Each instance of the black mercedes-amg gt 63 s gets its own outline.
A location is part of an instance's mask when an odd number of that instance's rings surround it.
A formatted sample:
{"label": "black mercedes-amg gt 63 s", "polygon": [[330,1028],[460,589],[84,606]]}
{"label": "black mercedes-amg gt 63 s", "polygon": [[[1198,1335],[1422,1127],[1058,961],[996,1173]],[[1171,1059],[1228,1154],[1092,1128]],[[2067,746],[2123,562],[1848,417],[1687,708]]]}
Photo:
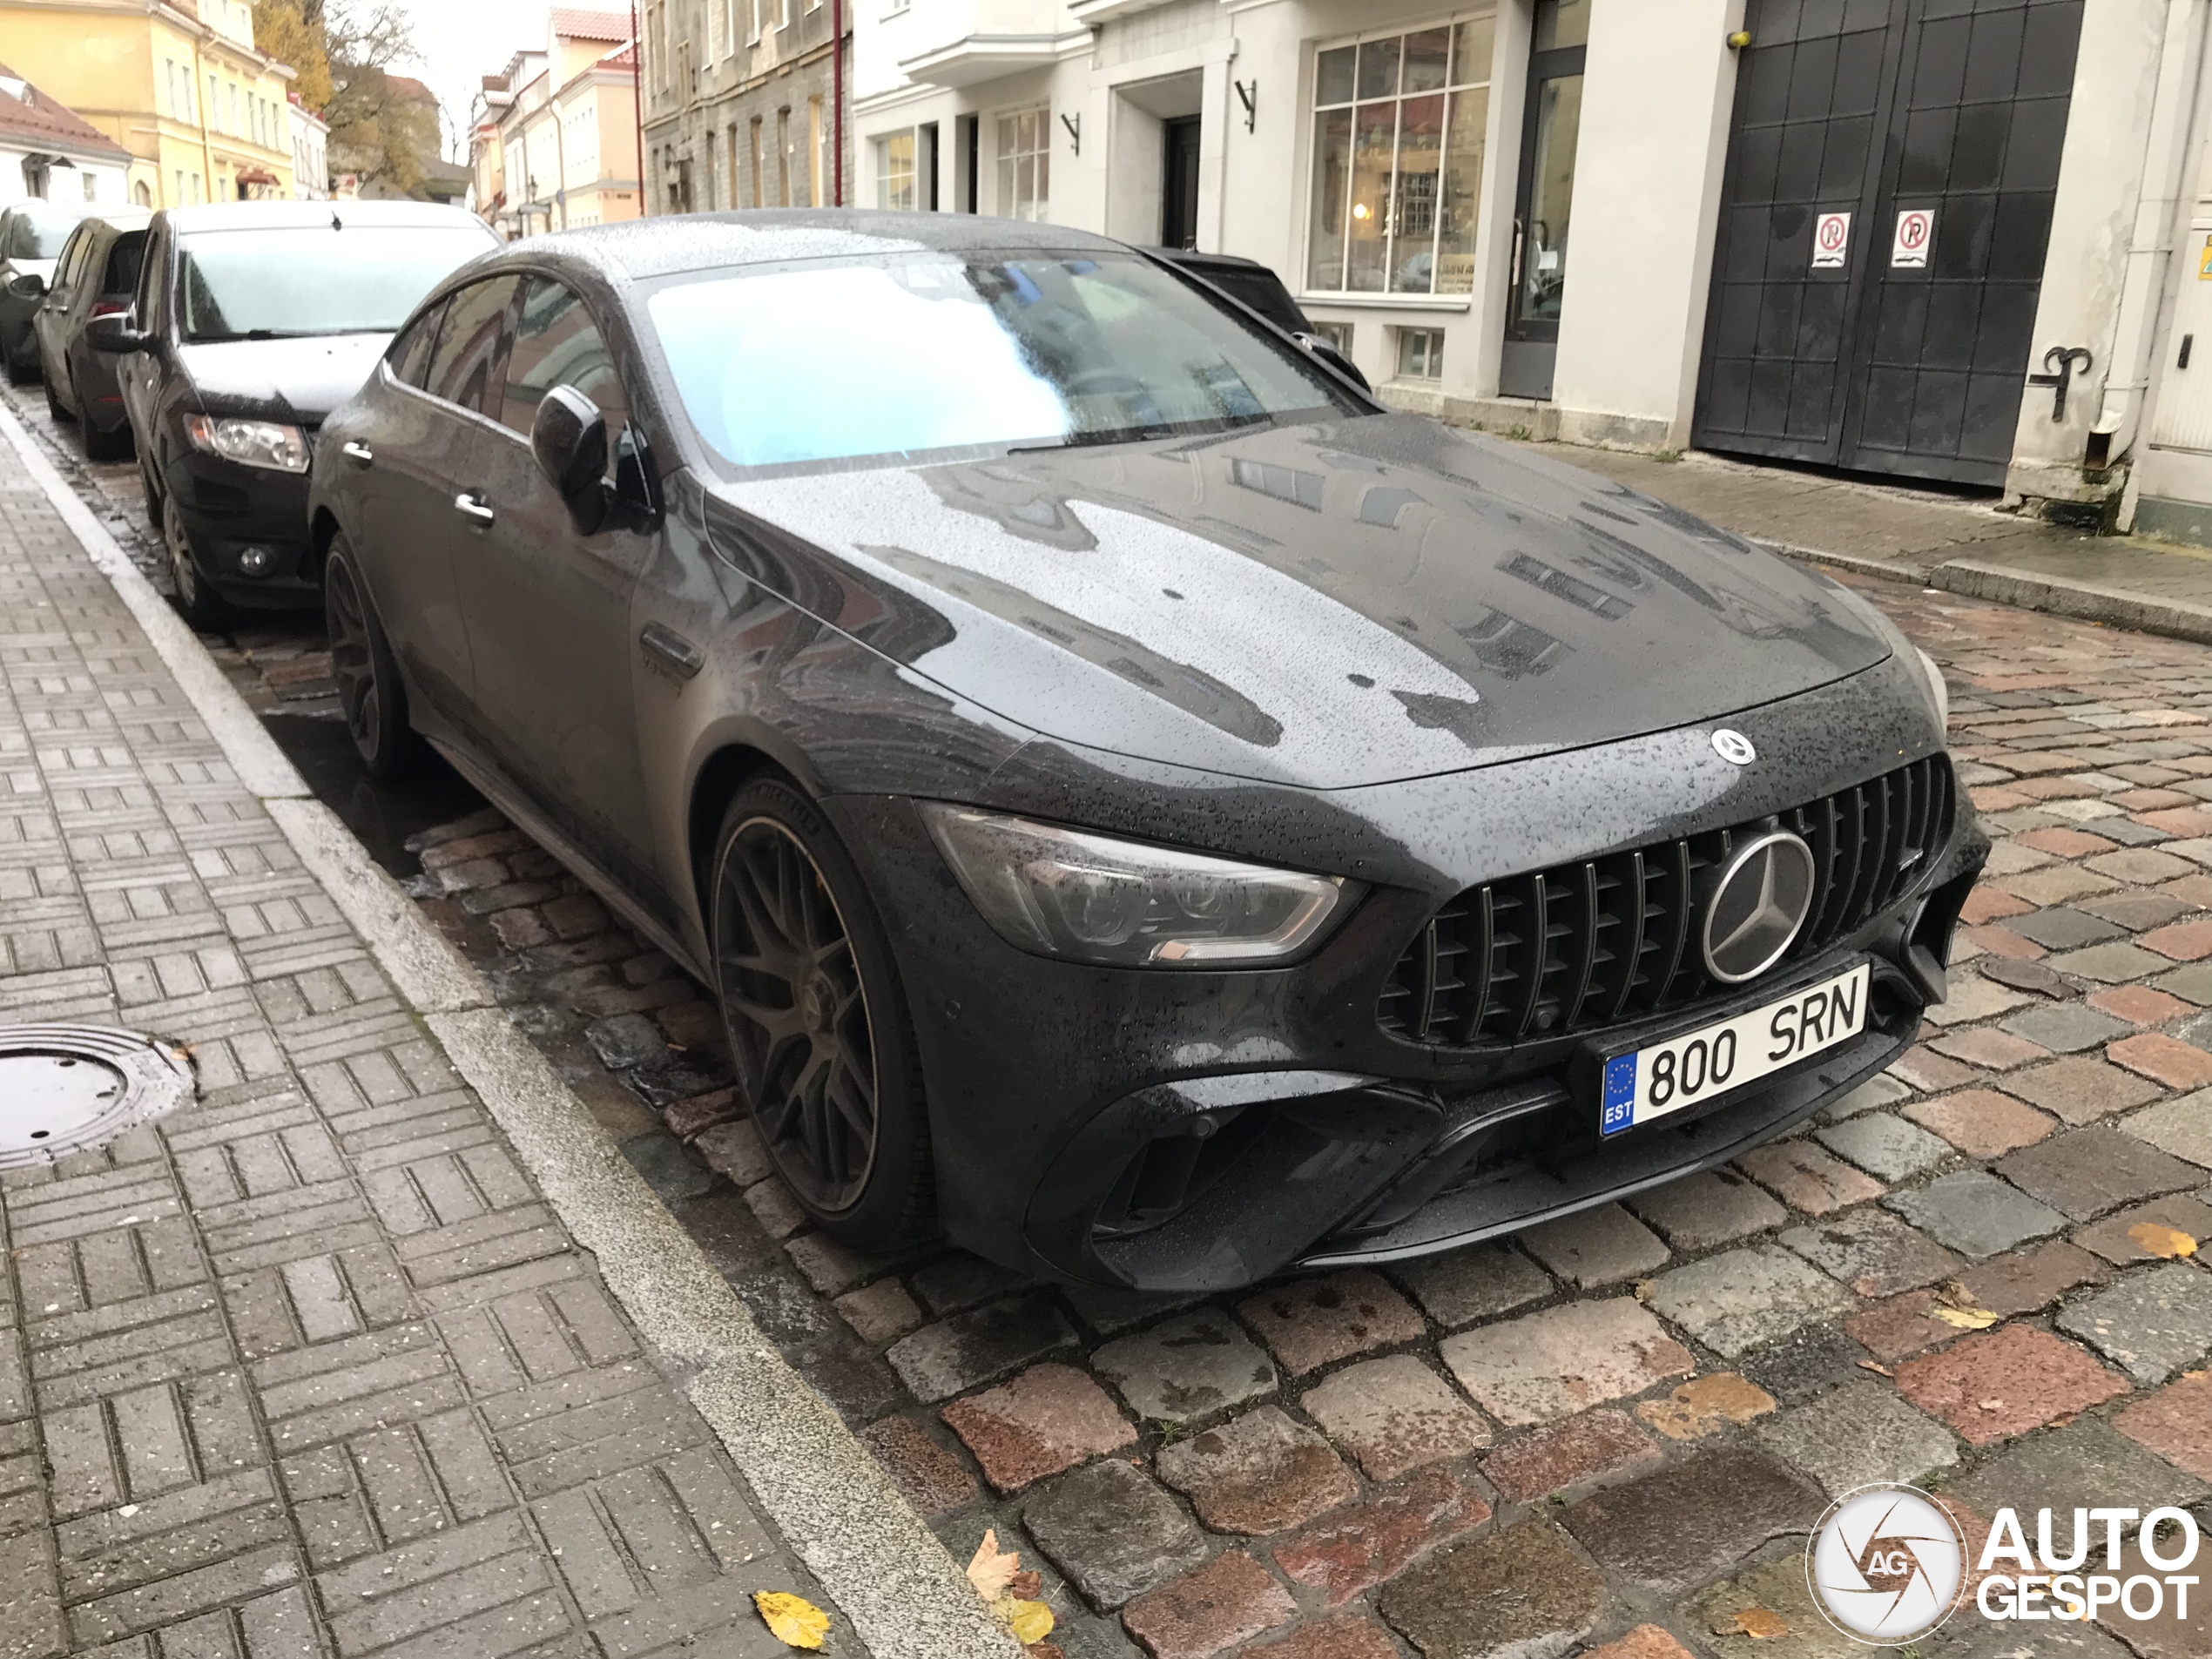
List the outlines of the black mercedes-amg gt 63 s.
{"label": "black mercedes-amg gt 63 s", "polygon": [[1946,756],[1941,677],[1871,606],[1820,576],[1536,450],[1386,410],[1324,358],[1201,278],[1122,245],[1061,228],[962,217],[790,211],[656,219],[518,243],[438,286],[316,442],[309,511],[349,721],[366,764],[387,772],[425,738],[720,996],[744,1096],[792,1192],[826,1229],[874,1248],[935,1228],[1005,1264],[1060,1278],[1163,1290],[1222,1289],[1292,1268],[1403,1258],[1501,1233],[1716,1165],[1788,1129],[1894,1058],[1943,993],[1950,935],[1987,850]]}

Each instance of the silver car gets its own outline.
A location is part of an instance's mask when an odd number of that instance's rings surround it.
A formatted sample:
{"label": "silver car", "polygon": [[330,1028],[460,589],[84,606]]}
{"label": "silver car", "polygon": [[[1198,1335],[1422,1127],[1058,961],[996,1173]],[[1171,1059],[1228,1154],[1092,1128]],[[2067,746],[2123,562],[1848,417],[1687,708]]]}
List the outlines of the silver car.
{"label": "silver car", "polygon": [[89,211],[81,206],[54,204],[37,199],[17,203],[0,213],[0,358],[10,383],[24,384],[37,373],[38,357],[30,322],[53,278],[57,257],[78,221]]}
{"label": "silver car", "polygon": [[120,459],[132,452],[132,438],[118,377],[118,357],[91,350],[84,339],[86,326],[95,318],[129,312],[138,284],[151,212],[140,209],[120,209],[82,219],[62,249],[46,297],[33,318],[33,330],[49,409],[56,420],[81,421],[86,450],[93,459]]}

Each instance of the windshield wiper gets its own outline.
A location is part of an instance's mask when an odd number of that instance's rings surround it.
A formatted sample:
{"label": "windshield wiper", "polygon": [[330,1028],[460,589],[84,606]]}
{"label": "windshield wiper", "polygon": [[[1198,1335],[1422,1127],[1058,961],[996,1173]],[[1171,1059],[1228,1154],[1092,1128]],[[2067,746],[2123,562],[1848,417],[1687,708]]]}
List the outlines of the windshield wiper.
{"label": "windshield wiper", "polygon": [[1147,441],[1168,437],[1204,435],[1251,426],[1273,424],[1275,417],[1266,413],[1224,417],[1204,421],[1077,431],[1055,442],[1010,447],[1007,454],[1041,453],[1072,448]]}
{"label": "windshield wiper", "polygon": [[326,331],[257,328],[217,334],[195,334],[187,337],[193,343],[226,343],[242,341],[266,341],[316,337]]}

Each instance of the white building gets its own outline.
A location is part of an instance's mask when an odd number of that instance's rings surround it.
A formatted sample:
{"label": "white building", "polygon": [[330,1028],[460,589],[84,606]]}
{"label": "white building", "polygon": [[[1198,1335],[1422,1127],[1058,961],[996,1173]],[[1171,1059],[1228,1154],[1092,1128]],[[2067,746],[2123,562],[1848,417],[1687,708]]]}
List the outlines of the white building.
{"label": "white building", "polygon": [[94,203],[120,207],[131,203],[130,154],[76,114],[0,64],[0,207],[30,198],[62,204]]}
{"label": "white building", "polygon": [[[869,0],[855,10],[856,199],[867,205],[1003,213],[1250,256],[1271,265],[1390,399],[1404,406],[1584,442],[1716,450],[2004,489],[2086,516],[2172,499],[2212,502],[2212,358],[2197,366],[2202,405],[2175,388],[2177,305],[2212,346],[2211,241],[2212,173],[2206,173],[2206,0]],[[2063,361],[2070,381],[2062,417],[2044,374]],[[2188,260],[2168,259],[2173,237],[2192,238]]]}
{"label": "white building", "polygon": [[294,199],[327,199],[331,194],[327,152],[328,124],[299,103],[295,96],[287,105],[290,141],[293,158]]}

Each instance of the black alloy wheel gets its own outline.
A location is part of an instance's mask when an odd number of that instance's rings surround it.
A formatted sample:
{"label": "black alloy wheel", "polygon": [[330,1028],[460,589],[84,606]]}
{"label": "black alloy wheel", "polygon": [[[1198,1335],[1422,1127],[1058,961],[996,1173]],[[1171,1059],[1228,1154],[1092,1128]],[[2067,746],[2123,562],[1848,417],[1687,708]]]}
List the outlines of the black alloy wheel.
{"label": "black alloy wheel", "polygon": [[174,604],[185,621],[199,631],[218,631],[230,620],[232,613],[229,604],[209,585],[197,566],[181,512],[172,495],[162,496],[160,523],[163,541],[174,590]]}
{"label": "black alloy wheel", "polygon": [[714,867],[711,921],[716,978],[740,1087],[774,1166],[807,1213],[848,1244],[883,1249],[912,1240],[927,1222],[930,1184],[926,1123],[917,1058],[887,948],[850,859],[811,800],[781,779],[759,779],[742,788],[725,815]]}
{"label": "black alloy wheel", "polygon": [[403,773],[413,758],[415,738],[408,720],[404,691],[392,652],[353,564],[350,549],[342,537],[334,538],[326,556],[325,612],[334,676],[338,684],[341,711],[363,767],[375,779],[388,780]]}

